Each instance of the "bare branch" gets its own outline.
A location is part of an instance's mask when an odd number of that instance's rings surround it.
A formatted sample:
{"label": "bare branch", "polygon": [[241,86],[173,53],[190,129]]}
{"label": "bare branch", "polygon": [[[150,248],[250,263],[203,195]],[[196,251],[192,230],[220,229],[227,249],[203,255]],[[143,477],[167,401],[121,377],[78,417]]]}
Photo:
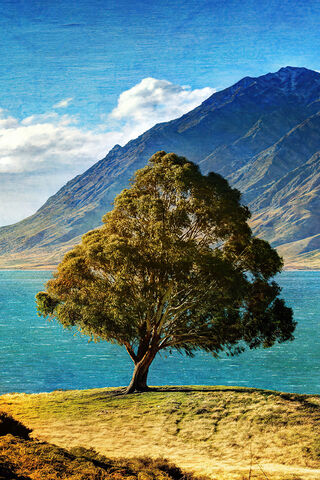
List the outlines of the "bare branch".
{"label": "bare branch", "polygon": [[133,361],[135,362],[137,361],[137,357],[132,347],[129,342],[124,342],[124,345],[128,353]]}

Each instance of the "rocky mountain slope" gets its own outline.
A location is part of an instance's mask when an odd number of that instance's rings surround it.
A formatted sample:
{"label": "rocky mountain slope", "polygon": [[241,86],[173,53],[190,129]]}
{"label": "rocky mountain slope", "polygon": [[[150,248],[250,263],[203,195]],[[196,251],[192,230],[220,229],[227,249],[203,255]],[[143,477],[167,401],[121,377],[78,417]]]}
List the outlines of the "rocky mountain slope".
{"label": "rocky mountain slope", "polygon": [[243,201],[248,204],[252,212],[252,226],[256,234],[272,242],[284,257],[287,266],[308,267],[320,267],[320,217],[319,213],[320,137],[320,73],[303,68],[285,67],[276,72],[256,78],[246,77],[231,87],[214,94],[197,108],[178,119],[157,125],[123,147],[116,146],[101,160],[84,173],[69,182],[53,196],[32,216],[14,225],[0,228],[0,268],[21,265],[33,267],[54,265],[69,248],[79,240],[82,234],[100,224],[102,215],[111,207],[113,198],[128,182],[134,171],[145,165],[149,157],[158,150],[172,151],[199,164],[203,172],[213,170],[227,177],[231,184],[243,191]]}

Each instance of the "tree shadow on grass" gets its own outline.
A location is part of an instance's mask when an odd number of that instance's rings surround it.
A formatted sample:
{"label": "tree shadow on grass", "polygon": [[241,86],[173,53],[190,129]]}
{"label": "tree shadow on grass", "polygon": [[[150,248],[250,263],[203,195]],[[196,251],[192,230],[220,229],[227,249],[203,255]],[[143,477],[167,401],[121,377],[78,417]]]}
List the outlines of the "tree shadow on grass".
{"label": "tree shadow on grass", "polygon": [[280,394],[282,393],[269,390],[264,390],[256,388],[243,387],[213,386],[194,386],[150,386],[147,391],[141,392],[134,392],[126,395],[126,387],[117,388],[93,393],[88,396],[90,398],[94,397],[98,400],[99,399],[117,397],[128,398],[132,398],[132,396],[146,395],[149,393],[197,393],[219,393],[223,392],[246,393],[250,393],[257,392],[269,395],[272,394]]}
{"label": "tree shadow on grass", "polygon": [[200,386],[192,385],[188,386],[152,386],[145,392],[135,392],[127,395],[125,387],[118,388],[97,393],[93,393],[88,397],[98,400],[102,400],[106,398],[119,397],[123,399],[129,399],[133,396],[148,395],[148,393],[156,394],[171,393],[210,393],[214,394],[225,393],[243,394],[245,393],[250,394],[257,393],[264,396],[276,396],[284,400],[291,402],[299,402],[302,408],[306,408],[309,412],[320,411],[320,405],[311,401],[311,397],[320,397],[317,395],[290,393],[249,387],[223,386]]}

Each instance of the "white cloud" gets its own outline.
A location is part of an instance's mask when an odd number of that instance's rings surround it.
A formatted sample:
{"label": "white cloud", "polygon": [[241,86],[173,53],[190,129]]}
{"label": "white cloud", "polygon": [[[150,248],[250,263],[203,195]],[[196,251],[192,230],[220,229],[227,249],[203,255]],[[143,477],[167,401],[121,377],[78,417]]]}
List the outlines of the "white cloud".
{"label": "white cloud", "polygon": [[[103,124],[91,130],[80,127],[77,122],[77,117],[53,112],[32,115],[20,120],[11,116],[4,110],[0,109],[0,225],[16,221],[34,212],[45,200],[47,196],[53,193],[68,180],[88,168],[107,153],[117,143],[123,145],[157,123],[170,120],[180,116],[198,105],[215,91],[211,88],[195,89],[175,85],[165,80],[159,80],[152,78],[145,78],[138,84],[120,95],[117,106],[111,113],[104,116]],[[68,98],[58,103],[55,108],[66,106],[72,99]]]}
{"label": "white cloud", "polygon": [[45,170],[56,170],[60,168],[65,168],[73,174],[78,173],[106,154],[120,136],[115,132],[98,132],[85,130],[76,126],[76,120],[72,117],[65,115],[60,116],[54,113],[39,115],[34,115],[19,121],[10,117],[0,119],[0,173],[8,173],[39,172]]}
{"label": "white cloud", "polygon": [[194,108],[215,92],[215,89],[208,87],[193,90],[188,86],[184,86],[176,85],[166,80],[161,80],[150,77],[147,77],[130,89],[123,92],[119,97],[117,106],[110,114],[109,119],[123,122],[123,132],[130,130],[131,134],[137,136],[158,122],[165,122],[181,116]]}
{"label": "white cloud", "polygon": [[64,99],[53,105],[53,108],[57,109],[61,108],[65,108],[72,102],[73,98],[74,97],[71,97]]}
{"label": "white cloud", "polygon": [[45,169],[68,167],[72,166],[74,170],[84,169],[106,154],[115,143],[119,143],[123,145],[157,123],[170,120],[180,116],[198,105],[215,90],[208,87],[192,90],[190,87],[175,85],[165,80],[159,80],[152,78],[145,78],[138,84],[120,95],[117,106],[109,115],[105,116],[105,123],[98,128],[90,130],[86,130],[77,126],[77,118],[66,114],[62,115],[55,112],[49,112],[28,116],[20,121],[7,114],[4,110],[0,108],[0,173],[10,173],[33,172]]}

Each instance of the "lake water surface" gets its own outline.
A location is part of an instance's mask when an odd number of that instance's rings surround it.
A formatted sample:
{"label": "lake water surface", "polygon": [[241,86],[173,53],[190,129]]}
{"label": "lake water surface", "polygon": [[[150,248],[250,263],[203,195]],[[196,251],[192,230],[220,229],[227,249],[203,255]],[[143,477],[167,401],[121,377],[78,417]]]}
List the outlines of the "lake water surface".
{"label": "lake water surface", "polygon": [[[102,342],[96,344],[65,330],[55,322],[49,322],[37,316],[34,298],[35,294],[43,288],[43,283],[52,276],[49,272],[33,271],[0,271],[0,394],[11,392],[24,392],[31,393],[61,389],[78,389],[125,385],[129,382],[132,371],[132,363],[125,350],[117,346]],[[191,359],[175,353],[157,358],[151,368],[149,376],[149,383],[155,385],[233,385],[263,388],[291,392],[320,394],[320,271],[289,271],[281,274],[277,280],[283,288],[282,294],[288,305],[294,309],[295,318],[298,323],[295,341],[275,346],[270,349],[250,351],[233,358],[223,357],[217,360],[205,353],[200,353]]]}

